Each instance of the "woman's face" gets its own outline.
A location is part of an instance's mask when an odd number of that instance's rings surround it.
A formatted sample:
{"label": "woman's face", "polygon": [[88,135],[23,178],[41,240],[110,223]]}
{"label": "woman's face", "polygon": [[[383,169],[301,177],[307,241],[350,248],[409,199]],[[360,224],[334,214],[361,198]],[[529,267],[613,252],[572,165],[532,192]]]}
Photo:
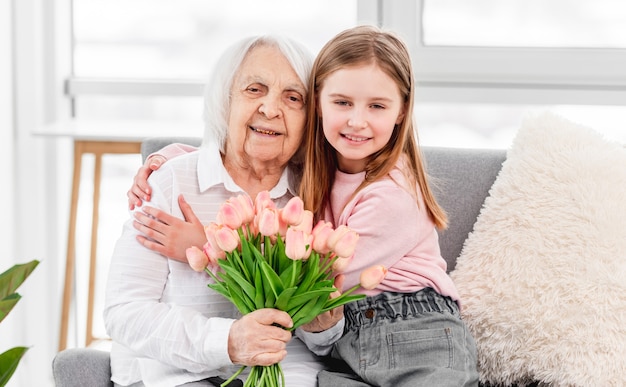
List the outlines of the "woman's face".
{"label": "woman's face", "polygon": [[233,81],[226,144],[226,157],[236,157],[242,162],[255,167],[284,167],[301,145],[304,129],[306,111],[305,106],[305,87],[287,60],[277,48],[269,46],[257,46],[250,51],[242,63]]}

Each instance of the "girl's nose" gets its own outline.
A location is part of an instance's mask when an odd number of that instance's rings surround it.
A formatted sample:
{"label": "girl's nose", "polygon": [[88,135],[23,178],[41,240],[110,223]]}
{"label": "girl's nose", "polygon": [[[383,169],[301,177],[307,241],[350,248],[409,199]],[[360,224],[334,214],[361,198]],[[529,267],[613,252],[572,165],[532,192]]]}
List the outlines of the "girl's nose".
{"label": "girl's nose", "polygon": [[367,121],[363,115],[361,114],[354,114],[348,121],[348,126],[351,127],[355,129],[362,129],[367,127]]}

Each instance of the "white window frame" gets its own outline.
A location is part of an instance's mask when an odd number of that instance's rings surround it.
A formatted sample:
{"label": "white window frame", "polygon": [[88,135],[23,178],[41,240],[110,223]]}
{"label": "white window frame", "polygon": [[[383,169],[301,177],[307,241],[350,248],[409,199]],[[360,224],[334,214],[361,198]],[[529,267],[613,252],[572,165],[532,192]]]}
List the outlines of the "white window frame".
{"label": "white window frame", "polygon": [[[418,102],[449,103],[555,104],[614,105],[626,105],[626,49],[579,49],[460,47],[426,46],[422,41],[421,18],[424,0],[358,0],[358,22],[380,25],[398,32],[406,41],[411,51],[417,84],[417,98]],[[84,95],[198,96],[202,94],[203,80],[127,80],[69,77],[66,81],[65,89],[68,97],[72,98]]]}
{"label": "white window frame", "polygon": [[[84,95],[150,96],[202,96],[204,88],[204,80],[153,79],[155,80],[143,79],[118,79],[92,78],[69,76],[65,81],[64,89],[67,96],[71,99]],[[357,20],[359,24],[375,24],[380,25],[380,14],[382,0],[359,0],[357,4]]]}
{"label": "white window frame", "polygon": [[410,48],[418,86],[418,100],[424,102],[465,103],[575,104],[626,105],[626,49],[573,49],[462,47],[425,46],[422,41],[423,32],[421,22],[424,0],[382,0],[382,25],[399,32],[406,41]]}

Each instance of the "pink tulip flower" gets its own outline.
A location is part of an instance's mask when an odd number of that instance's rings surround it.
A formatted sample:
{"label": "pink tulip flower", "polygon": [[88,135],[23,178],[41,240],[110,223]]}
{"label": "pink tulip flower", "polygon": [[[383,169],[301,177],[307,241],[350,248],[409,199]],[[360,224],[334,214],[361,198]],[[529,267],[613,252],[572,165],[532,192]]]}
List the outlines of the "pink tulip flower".
{"label": "pink tulip flower", "polygon": [[186,255],[188,262],[190,266],[194,271],[201,272],[207,267],[209,263],[209,259],[207,255],[201,250],[197,246],[193,246],[186,249]]}
{"label": "pink tulip flower", "polygon": [[300,223],[293,225],[292,227],[298,230],[301,230],[308,234],[312,234],[313,213],[310,211],[307,210],[303,211],[302,217]]}
{"label": "pink tulip flower", "polygon": [[299,230],[289,227],[286,232],[285,245],[285,253],[290,259],[295,260],[299,260],[306,259],[310,256],[311,252],[311,244],[312,237],[303,231]]}
{"label": "pink tulip flower", "polygon": [[347,258],[352,257],[356,248],[356,245],[359,237],[357,233],[346,226],[345,225],[341,225],[329,236],[328,241],[328,245],[331,249],[337,256]]}
{"label": "pink tulip flower", "polygon": [[337,257],[333,263],[332,267],[332,271],[335,273],[344,273],[348,265],[351,261],[353,259],[349,258]]}
{"label": "pink tulip flower", "polygon": [[262,236],[274,236],[278,233],[279,229],[279,218],[278,213],[276,209],[268,208],[264,208],[261,212],[257,217],[258,223],[258,229]]}
{"label": "pink tulip flower", "polygon": [[254,204],[249,196],[244,194],[241,194],[236,196],[233,200],[233,202],[239,211],[241,215],[243,224],[247,224],[252,222],[255,214],[254,209]]}
{"label": "pink tulip flower", "polygon": [[237,231],[225,226],[218,229],[215,233],[215,237],[217,245],[219,248],[226,252],[231,252],[236,249],[239,245],[240,241]]}
{"label": "pink tulip flower", "polygon": [[220,259],[225,259],[226,257],[225,251],[220,248],[215,244],[208,241],[203,245],[203,251],[207,256],[209,260],[209,266],[213,267],[217,267],[218,265],[217,261]]}
{"label": "pink tulip flower", "polygon": [[329,236],[333,233],[332,223],[320,220],[317,224],[312,230],[312,234],[313,238],[312,246],[315,251],[322,255],[328,254],[331,250],[328,244],[328,240]]}
{"label": "pink tulip flower", "polygon": [[387,274],[388,270],[385,266],[381,265],[377,265],[368,268],[362,271],[360,277],[360,283],[362,287],[366,289],[371,290],[377,287],[383,280]]}
{"label": "pink tulip flower", "polygon": [[210,261],[216,262],[217,259],[225,259],[225,252],[218,245],[216,235],[217,232],[222,226],[214,222],[210,222],[204,229],[207,240],[203,248],[205,252],[209,257]]}
{"label": "pink tulip flower", "polygon": [[205,235],[207,239],[207,240],[212,246],[216,246],[216,241],[215,234],[217,230],[218,230],[220,226],[218,223],[214,222],[210,222],[209,224],[204,227]]}
{"label": "pink tulip flower", "polygon": [[243,216],[238,208],[239,206],[229,199],[221,205],[218,213],[216,218],[217,222],[228,227],[232,229],[237,229],[242,226],[243,222]]}
{"label": "pink tulip flower", "polygon": [[281,220],[289,226],[294,226],[302,222],[304,210],[304,203],[300,197],[295,196],[289,200],[287,204],[280,211]]}
{"label": "pink tulip flower", "polygon": [[255,199],[254,206],[255,212],[257,216],[266,208],[276,208],[275,204],[272,200],[269,191],[262,191],[257,194]]}
{"label": "pink tulip flower", "polygon": [[279,228],[278,233],[283,239],[283,241],[285,237],[288,229],[290,227],[287,222],[284,221],[280,215],[280,209],[279,212],[279,217],[278,215],[279,223]]}

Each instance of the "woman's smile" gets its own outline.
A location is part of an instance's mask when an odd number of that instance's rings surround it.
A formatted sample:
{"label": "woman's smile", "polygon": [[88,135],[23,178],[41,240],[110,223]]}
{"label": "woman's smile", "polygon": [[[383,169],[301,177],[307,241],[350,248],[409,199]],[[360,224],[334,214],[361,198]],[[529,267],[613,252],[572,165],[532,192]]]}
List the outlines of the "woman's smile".
{"label": "woman's smile", "polygon": [[263,127],[250,126],[249,128],[254,132],[265,135],[275,136],[279,136],[283,134],[270,129],[262,128]]}

